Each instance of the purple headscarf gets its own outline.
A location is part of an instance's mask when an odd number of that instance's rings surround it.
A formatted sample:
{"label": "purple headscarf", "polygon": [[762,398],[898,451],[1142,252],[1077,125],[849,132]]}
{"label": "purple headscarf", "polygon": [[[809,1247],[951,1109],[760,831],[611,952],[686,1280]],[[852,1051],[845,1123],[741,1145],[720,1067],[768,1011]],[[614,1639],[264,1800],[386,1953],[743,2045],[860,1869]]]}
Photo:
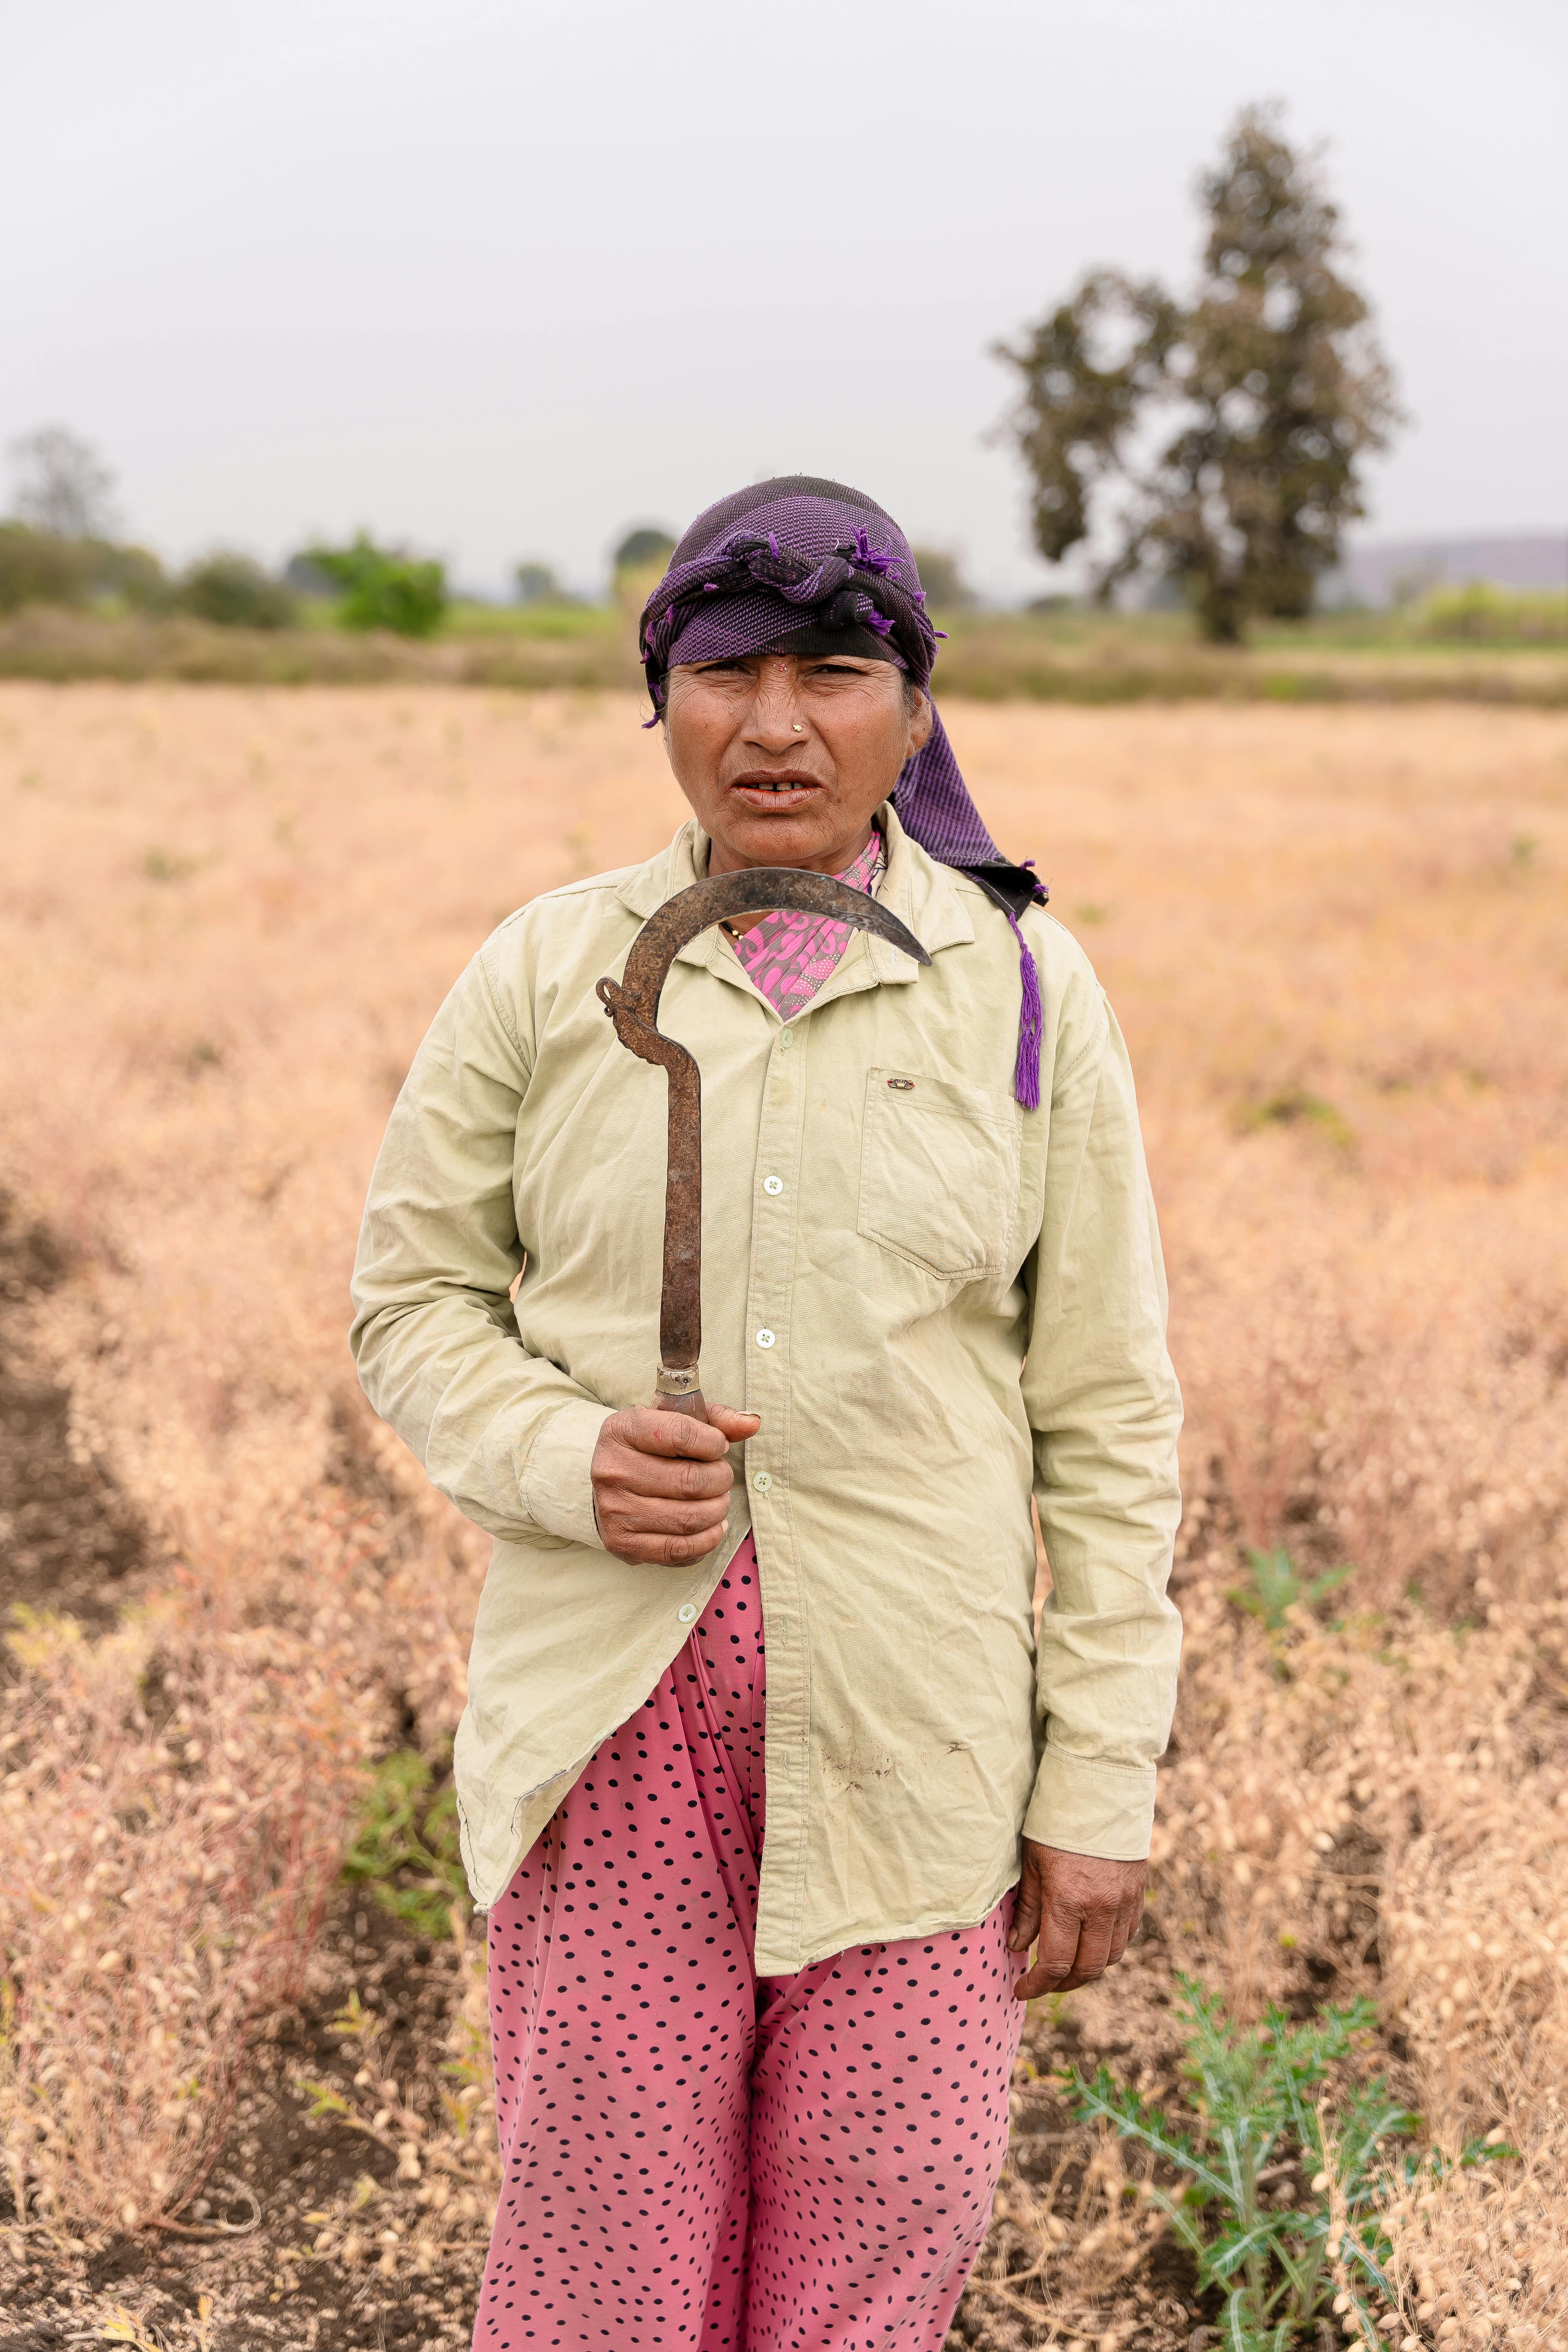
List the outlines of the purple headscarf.
{"label": "purple headscarf", "polygon": [[[894,662],[927,690],[940,634],[931,624],[910,547],[889,514],[867,496],[834,481],[795,475],[757,484],[707,509],[686,531],[642,614],[639,649],[656,713],[662,714],[669,667],[762,652],[851,654]],[[1018,927],[1017,915],[1048,895],[1027,864],[1015,866],[1002,857],[969,793],[935,708],[930,739],[906,765],[895,786],[895,805],[905,832],[934,859],[968,873],[997,904],[1018,939],[1023,999],[1015,1079],[1016,1097],[1026,1108],[1038,1108],[1042,1019],[1037,967]]]}

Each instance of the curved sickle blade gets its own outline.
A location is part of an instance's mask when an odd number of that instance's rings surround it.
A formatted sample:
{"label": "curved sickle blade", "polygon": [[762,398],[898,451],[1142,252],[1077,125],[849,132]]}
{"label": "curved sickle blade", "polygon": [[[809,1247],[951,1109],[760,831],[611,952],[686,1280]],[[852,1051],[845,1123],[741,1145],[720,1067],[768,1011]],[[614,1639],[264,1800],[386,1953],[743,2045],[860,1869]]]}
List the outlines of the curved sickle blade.
{"label": "curved sickle blade", "polygon": [[663,1408],[707,1418],[697,1373],[700,1343],[701,1171],[700,1072],[690,1054],[656,1026],[662,988],[676,954],[705,928],[737,916],[784,908],[823,916],[882,937],[923,965],[931,956],[904,924],[874,899],[828,876],[796,868],[756,868],[701,880],[670,899],[647,920],[628,953],[622,982],[603,978],[596,988],[622,1043],[640,1058],[666,1068],[668,1081],[668,1141],[658,1370],[655,1403]]}
{"label": "curved sickle blade", "polygon": [[763,867],[708,878],[676,895],[648,919],[628,954],[622,982],[614,1000],[599,986],[624,1043],[639,1052],[621,1025],[621,1007],[651,1028],[656,1027],[660,992],[674,956],[704,929],[740,915],[786,908],[827,918],[882,936],[922,965],[931,962],[927,951],[901,921],[874,899],[831,877],[801,869]]}

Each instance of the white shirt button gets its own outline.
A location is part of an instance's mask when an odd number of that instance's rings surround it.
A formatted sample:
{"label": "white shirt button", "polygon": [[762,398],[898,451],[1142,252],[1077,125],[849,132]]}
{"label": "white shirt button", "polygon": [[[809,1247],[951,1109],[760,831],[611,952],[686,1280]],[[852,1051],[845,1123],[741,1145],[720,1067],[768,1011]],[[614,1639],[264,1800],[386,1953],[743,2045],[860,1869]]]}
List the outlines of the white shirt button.
{"label": "white shirt button", "polygon": [[763,1469],[754,1475],[752,1482],[754,1488],[758,1491],[764,1494],[771,1490],[773,1481],[771,1474]]}
{"label": "white shirt button", "polygon": [[781,1031],[779,1041],[780,1051],[791,1049],[795,1043],[795,1035],[793,1030],[784,1026]]}
{"label": "white shirt button", "polygon": [[695,1605],[689,1602],[681,1607],[678,1612],[678,1621],[684,1624],[689,1624],[696,1619],[699,1612]]}
{"label": "white shirt button", "polygon": [[784,1187],[783,1179],[775,1175],[769,1175],[764,1179],[763,1185],[764,1192],[771,1196],[776,1196],[782,1193]]}
{"label": "white shirt button", "polygon": [[755,1336],[757,1345],[764,1349],[773,1348],[776,1343],[776,1336],[770,1328],[764,1328],[758,1330]]}

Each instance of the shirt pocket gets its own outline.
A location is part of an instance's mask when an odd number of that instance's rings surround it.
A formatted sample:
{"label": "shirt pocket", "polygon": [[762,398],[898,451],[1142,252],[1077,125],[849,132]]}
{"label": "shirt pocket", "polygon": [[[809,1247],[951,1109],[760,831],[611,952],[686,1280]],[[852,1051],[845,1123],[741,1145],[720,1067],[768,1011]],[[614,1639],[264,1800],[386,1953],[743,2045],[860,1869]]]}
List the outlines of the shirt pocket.
{"label": "shirt pocket", "polygon": [[868,1073],[858,1225],[858,1234],[900,1258],[942,1278],[971,1278],[1001,1271],[1019,1193],[1021,1139],[1015,1108],[981,1089],[908,1070],[876,1068]]}

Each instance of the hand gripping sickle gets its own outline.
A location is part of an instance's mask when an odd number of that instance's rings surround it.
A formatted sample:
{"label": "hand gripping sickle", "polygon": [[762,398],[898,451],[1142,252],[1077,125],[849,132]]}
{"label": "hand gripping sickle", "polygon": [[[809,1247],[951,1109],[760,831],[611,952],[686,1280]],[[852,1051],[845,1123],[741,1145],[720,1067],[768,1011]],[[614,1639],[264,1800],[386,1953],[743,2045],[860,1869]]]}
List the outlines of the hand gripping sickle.
{"label": "hand gripping sickle", "polygon": [[602,978],[596,988],[623,1045],[643,1060],[664,1066],[668,1080],[668,1141],[658,1363],[654,1406],[707,1420],[698,1371],[700,1340],[701,1191],[700,1077],[692,1055],[657,1028],[660,994],[672,961],[682,948],[710,925],[739,916],[785,908],[833,919],[879,935],[923,965],[931,957],[905,925],[874,899],[830,877],[798,868],[763,867],[706,878],[677,895],[650,918],[629,950],[622,982]]}

